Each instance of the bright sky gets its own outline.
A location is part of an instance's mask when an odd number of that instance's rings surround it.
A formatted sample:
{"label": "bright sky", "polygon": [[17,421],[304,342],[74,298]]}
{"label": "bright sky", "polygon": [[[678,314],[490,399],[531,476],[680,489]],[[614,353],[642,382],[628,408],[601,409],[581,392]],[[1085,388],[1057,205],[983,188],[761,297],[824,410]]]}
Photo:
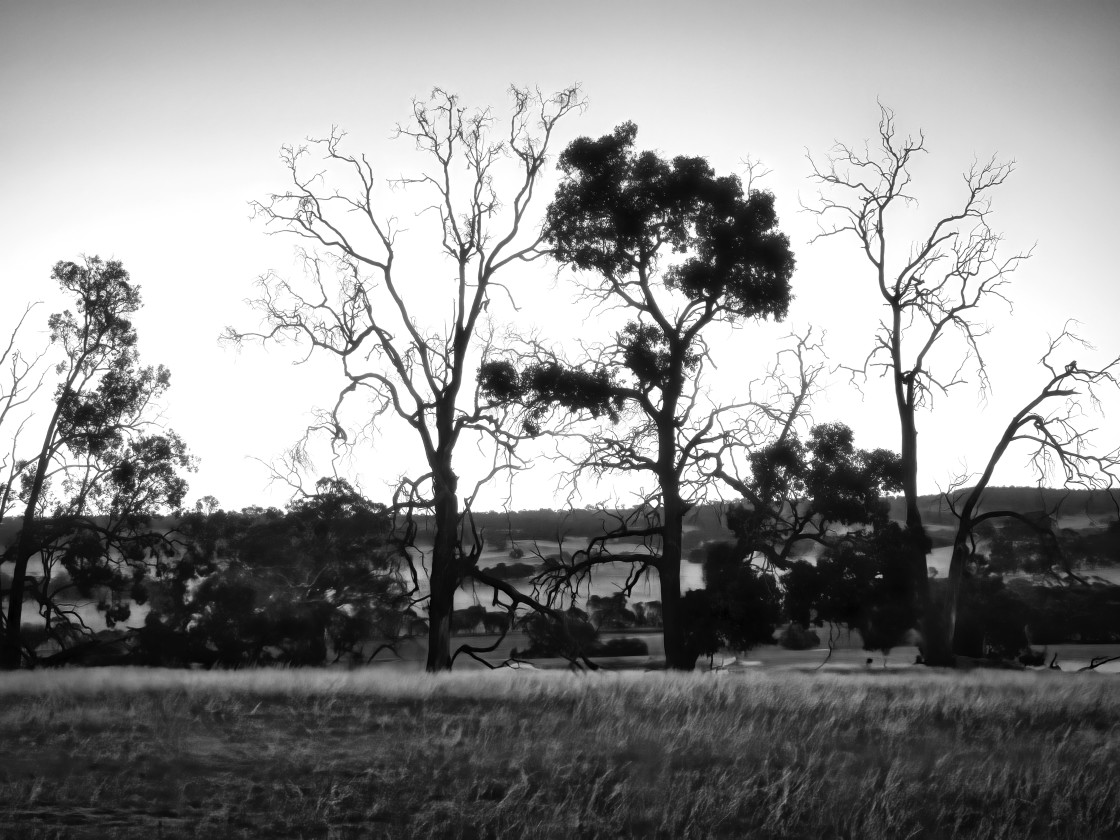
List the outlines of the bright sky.
{"label": "bright sky", "polygon": [[[54,262],[86,253],[121,259],[143,290],[146,306],[138,322],[143,360],[168,365],[174,374],[166,416],[202,461],[189,498],[213,494],[227,507],[284,502],[285,487],[266,488],[268,471],[253,459],[271,460],[299,435],[313,406],[327,404],[338,381],[327,367],[292,367],[293,352],[219,348],[216,338],[227,324],[251,328],[257,319],[244,303],[257,276],[270,269],[293,274],[292,240],[265,235],[246,203],[286,184],[278,147],[340,127],[350,131],[348,150],[367,152],[386,178],[416,164],[406,143],[389,141],[390,131],[435,84],[459,93],[466,103],[504,108],[510,82],[552,91],[579,81],[591,107],[563,125],[556,151],[578,134],[598,136],[626,119],[639,125],[639,145],[666,154],[704,155],[719,172],[738,171],[747,155],[762,161],[798,259],[794,306],[780,330],[747,328],[717,349],[727,371],[758,372],[774,354],[773,337],[812,323],[826,330],[834,362],[861,364],[880,310],[872,279],[849,241],[809,245],[816,222],[797,207],[814,196],[804,150],[820,155],[837,139],[855,144],[875,135],[879,100],[895,109],[903,131],[924,130],[930,152],[915,173],[924,212],[949,211],[959,202],[960,174],[976,156],[1015,158],[1017,171],[996,197],[993,227],[1006,235],[1006,252],[1038,248],[1014,279],[1014,316],[998,305],[985,313],[995,330],[984,342],[995,390],[985,405],[969,384],[920,420],[922,490],[932,493],[964,468],[978,470],[1000,427],[1033,390],[1045,336],[1075,317],[1103,357],[1116,355],[1120,289],[1114,254],[1120,163],[1115,152],[1120,129],[1120,5],[1110,2],[749,2],[382,3],[332,2],[15,2],[0,3],[0,151],[5,199],[0,204],[0,326],[6,326],[28,300],[46,301],[36,328],[60,305],[48,275]],[[856,429],[858,445],[897,447],[897,427],[885,381],[870,381],[863,401],[839,379],[816,409],[816,420],[844,419]],[[585,318],[568,285],[546,270],[509,277],[523,324],[557,340]],[[403,445],[388,430],[355,465],[369,494],[381,499]],[[553,505],[551,481],[524,474],[515,487],[514,508]],[[1024,484],[1027,473],[1009,468],[996,481]],[[1101,440],[1120,439],[1114,413]],[[401,253],[420,272],[425,256]],[[480,506],[501,504],[497,493]]]}

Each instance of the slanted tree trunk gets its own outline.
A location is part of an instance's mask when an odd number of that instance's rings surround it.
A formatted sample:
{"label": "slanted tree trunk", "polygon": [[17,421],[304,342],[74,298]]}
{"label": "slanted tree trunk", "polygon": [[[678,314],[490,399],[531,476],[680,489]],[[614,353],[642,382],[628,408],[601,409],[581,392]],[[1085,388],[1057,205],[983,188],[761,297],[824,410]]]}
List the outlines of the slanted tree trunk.
{"label": "slanted tree trunk", "polygon": [[[56,402],[56,407],[49,424],[44,442],[37,459],[34,476],[28,497],[15,550],[11,587],[8,594],[9,600],[4,634],[0,644],[0,669],[15,670],[21,667],[23,657],[21,633],[22,625],[22,607],[26,592],[27,568],[31,557],[38,552],[37,535],[39,523],[35,514],[43,491],[45,478],[53,451],[58,423],[60,402]],[[63,394],[69,392],[71,382],[64,382]]]}
{"label": "slanted tree trunk", "polygon": [[26,594],[26,578],[29,559],[34,553],[34,534],[36,524],[29,513],[24,519],[15,551],[11,586],[8,592],[8,606],[4,633],[0,645],[0,670],[15,670],[21,667],[23,658],[21,641],[22,611],[23,602]]}

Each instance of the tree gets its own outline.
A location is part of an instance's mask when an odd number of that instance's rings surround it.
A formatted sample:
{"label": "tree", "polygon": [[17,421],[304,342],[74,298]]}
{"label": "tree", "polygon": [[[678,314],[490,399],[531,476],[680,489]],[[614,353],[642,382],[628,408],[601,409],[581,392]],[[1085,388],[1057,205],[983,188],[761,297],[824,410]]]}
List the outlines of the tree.
{"label": "tree", "polygon": [[865,649],[887,653],[902,642],[914,623],[910,594],[913,590],[908,566],[896,562],[905,545],[905,533],[892,521],[874,531],[864,532],[835,542],[822,553],[815,564],[802,560],[792,561],[783,577],[786,613],[794,621],[806,627],[811,623],[820,626],[827,622],[860,631]]}
{"label": "tree", "polygon": [[286,511],[247,509],[241,513],[200,509],[181,518],[176,530],[184,549],[160,570],[157,593],[142,636],[145,657],[155,664],[217,663],[227,666],[276,662],[291,665],[322,665],[332,651],[335,659],[361,654],[364,644],[374,638],[390,646],[406,631],[407,590],[402,548],[392,537],[392,518],[386,507],[366,500],[345,481],[327,477],[317,481],[315,493],[292,501]]}
{"label": "tree", "polygon": [[[296,338],[339,362],[343,384],[334,407],[324,412],[315,430],[327,432],[337,446],[353,441],[342,409],[363,396],[368,400],[358,426],[369,426],[388,414],[404,422],[421,446],[425,468],[401,481],[397,499],[402,510],[430,509],[436,522],[430,572],[428,670],[449,669],[452,606],[455,590],[468,575],[484,580],[476,565],[483,541],[464,541],[464,517],[480,486],[502,470],[511,469],[516,437],[505,432],[501,417],[479,400],[473,377],[480,351],[490,341],[484,328],[491,299],[507,289],[498,282],[506,269],[541,256],[541,235],[529,229],[535,188],[546,162],[552,134],[561,119],[583,106],[579,91],[571,87],[551,97],[511,88],[513,107],[503,138],[490,110],[468,111],[455,96],[437,88],[428,102],[414,102],[411,122],[396,133],[413,142],[431,168],[397,183],[427,189],[435,196],[429,209],[438,220],[432,249],[451,261],[455,277],[446,293],[436,293],[451,309],[438,308],[437,326],[427,326],[421,316],[433,312],[431,294],[399,274],[396,220],[381,213],[376,177],[367,157],[344,154],[340,131],[306,146],[285,147],[281,156],[291,175],[291,187],[254,204],[255,211],[277,230],[302,238],[321,251],[302,253],[309,273],[308,292],[271,273],[260,279],[262,295],[254,304],[264,317],[265,330],[257,333],[228,330],[230,340]],[[476,483],[461,509],[455,454],[463,437],[491,442],[494,467]],[[310,169],[313,150],[320,150],[327,170]],[[505,160],[512,160],[512,173],[502,171]],[[511,184],[504,200],[498,190]]]}
{"label": "tree", "polygon": [[744,502],[728,509],[727,526],[737,537],[737,555],[744,561],[758,555],[773,569],[786,570],[795,549],[804,542],[814,542],[829,550],[839,542],[864,538],[866,530],[879,531],[888,525],[889,505],[883,495],[899,491],[901,480],[900,456],[886,449],[864,450],[855,448],[853,431],[842,423],[818,424],[811,429],[808,442],[803,442],[787,422],[773,442],[758,447],[749,455],[750,474],[742,480],[720,465],[713,472],[740,493]]}
{"label": "tree", "polygon": [[[988,330],[977,318],[978,310],[994,300],[1004,300],[1009,276],[1029,254],[999,257],[1000,235],[989,227],[992,194],[1012,174],[1013,164],[991,160],[973,165],[964,175],[963,199],[956,209],[940,217],[920,239],[897,246],[895,236],[906,221],[903,212],[917,201],[909,192],[912,161],[925,151],[925,137],[897,136],[893,111],[882,106],[877,150],[861,152],[839,142],[820,164],[809,157],[821,194],[813,210],[819,217],[821,231],[813,241],[840,235],[855,238],[869,265],[888,314],[881,322],[861,373],[878,368],[891,382],[901,435],[902,487],[906,502],[906,527],[910,545],[904,553],[915,586],[914,607],[921,630],[923,655],[930,664],[951,662],[951,651],[936,646],[946,635],[936,624],[940,614],[931,608],[926,559],[930,546],[918,505],[918,412],[931,406],[933,396],[964,382],[964,370],[971,362],[983,388],[987,387],[987,370],[978,342]],[[935,358],[935,349],[954,333],[963,345],[963,352],[946,366]]]}
{"label": "tree", "polygon": [[[725,598],[730,586],[728,575],[712,576],[708,567],[714,563],[742,577],[751,574],[769,584],[763,592],[776,601],[779,588],[785,588],[785,606],[790,618],[804,627],[827,620],[859,628],[868,639],[873,627],[885,626],[880,618],[890,612],[899,637],[913,624],[906,597],[899,598],[897,582],[905,579],[906,568],[884,571],[883,564],[897,546],[888,521],[889,505],[883,495],[899,490],[901,473],[898,455],[887,450],[856,450],[852,430],[839,422],[813,426],[804,443],[788,421],[783,423],[780,434],[770,443],[755,448],[749,455],[749,474],[742,479],[718,466],[715,473],[738,492],[744,501],[728,508],[726,525],[736,535],[735,543],[712,547],[704,570],[708,589]],[[824,550],[816,566],[794,557],[799,546],[814,542]],[[757,622],[755,615],[741,610],[738,622]],[[754,633],[755,643],[768,640],[761,627]],[[836,608],[835,598],[842,598],[844,610]],[[776,612],[770,610],[772,624],[777,622]],[[846,588],[848,596],[837,594]]]}
{"label": "tree", "polygon": [[[35,659],[34,652],[21,641],[23,607],[28,594],[37,602],[49,635],[65,646],[92,635],[65,598],[75,590],[80,598],[92,598],[96,589],[107,589],[115,596],[105,615],[110,624],[128,618],[128,605],[115,597],[122,589],[142,601],[144,579],[150,561],[171,549],[164,537],[148,527],[154,511],[178,508],[187,487],[181,473],[194,467],[182,441],[172,432],[159,429],[152,419],[171,376],[165,367],[140,367],[131,317],[141,307],[140,293],[119,261],[103,261],[95,256],[80,263],[58,262],[51,275],[75,299],[76,309],[49,316],[51,347],[61,358],[52,369],[58,378],[51,410],[43,415],[41,444],[30,459],[16,459],[16,473],[2,490],[6,504],[14,491],[23,511],[19,531],[2,558],[13,567],[0,651],[0,666],[11,670]],[[12,355],[12,393],[30,399],[28,371],[21,357]],[[36,574],[28,566],[38,556],[42,570]],[[3,405],[10,408],[20,401],[9,397]]]}
{"label": "tree", "polygon": [[697,655],[711,656],[722,648],[741,651],[772,642],[774,632],[781,620],[781,598],[777,579],[772,574],[749,563],[744,563],[734,544],[720,543],[710,546],[704,564],[704,589],[691,591],[684,595],[686,647]]}
{"label": "tree", "polygon": [[547,213],[545,235],[554,260],[580,272],[585,297],[597,307],[623,309],[633,317],[598,354],[575,365],[543,352],[519,371],[512,361],[493,359],[482,368],[485,391],[495,402],[518,401],[525,408],[525,430],[534,435],[556,408],[571,416],[609,419],[616,428],[581,436],[587,446],[576,471],[637,473],[652,480],[643,504],[567,563],[550,570],[552,590],[589,572],[599,563],[621,559],[602,550],[611,540],[640,538],[654,541],[651,552],[622,557],[636,562],[631,587],[646,569],[656,569],[660,582],[667,667],[691,670],[697,658],[686,643],[680,588],[683,520],[710,480],[701,467],[705,453],[742,427],[750,402],[706,407],[702,383],[709,352],[704,333],[712,324],[785,317],[795,261],[786,236],[779,232],[772,193],[747,188],[734,176],[718,176],[703,158],[680,156],[668,162],[652,152],[635,152],[636,126],[627,122],[601,138],[577,138],[562,154],[558,165],[565,176]]}
{"label": "tree", "polygon": [[944,497],[958,520],[940,621],[936,625],[944,635],[938,647],[952,651],[960,649],[957,627],[962,584],[974,555],[977,528],[1000,519],[1017,520],[1036,532],[1055,551],[1058,543],[1051,524],[1053,516],[1032,517],[1011,509],[982,509],[983,499],[996,467],[1011,447],[1027,448],[1040,485],[1057,477],[1064,487],[1109,491],[1120,479],[1120,448],[1109,451],[1093,446],[1092,429],[1086,426],[1086,418],[1102,407],[1101,390],[1119,387],[1120,356],[1097,368],[1082,368],[1075,359],[1062,367],[1053,358],[1060,348],[1071,343],[1090,350],[1084,342],[1070,332],[1068,326],[1050,342],[1039,364],[1046,370],[1041,389],[1014,414],[991,452],[988,462],[972,488],[962,489],[966,479],[958,479]]}

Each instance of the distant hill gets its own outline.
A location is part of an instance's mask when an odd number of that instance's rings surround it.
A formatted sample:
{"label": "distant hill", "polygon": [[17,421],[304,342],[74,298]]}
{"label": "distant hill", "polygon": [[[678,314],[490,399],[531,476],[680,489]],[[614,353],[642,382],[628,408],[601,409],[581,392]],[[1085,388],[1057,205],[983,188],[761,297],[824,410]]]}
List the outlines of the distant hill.
{"label": "distant hill", "polygon": [[[985,492],[980,509],[984,511],[999,509],[1008,509],[1021,513],[1056,510],[1059,516],[1086,515],[1106,521],[1117,518],[1117,510],[1120,505],[1120,490],[1105,491],[1068,490],[1032,487],[992,487]],[[926,525],[955,525],[956,521],[941,494],[919,496],[919,507]],[[894,521],[905,521],[905,503],[902,496],[892,498],[890,516]],[[962,497],[967,492],[967,488],[955,494]]]}
{"label": "distant hill", "polygon": [[[511,512],[489,511],[474,514],[475,524],[491,545],[500,540],[546,544],[564,540],[588,538],[602,534],[618,525],[618,520],[598,509],[579,509],[564,511],[537,509]],[[1061,516],[1087,515],[1105,522],[1117,518],[1117,508],[1120,504],[1120,489],[1110,492],[1069,491],[1031,487],[995,487],[986,491],[981,510],[1009,509],[1024,513],[1056,509]],[[696,506],[686,517],[685,551],[713,540],[730,539],[732,535],[725,527],[723,517],[724,505],[705,504]],[[925,523],[931,526],[953,526],[957,522],[940,495],[924,495],[918,501]],[[9,517],[0,522],[0,547],[7,545],[19,530],[19,517]],[[900,523],[905,517],[904,499],[900,496],[890,498],[890,517]],[[156,517],[152,524],[154,530],[170,531],[177,523],[173,517]],[[433,533],[431,517],[419,516],[417,520],[421,536]]]}

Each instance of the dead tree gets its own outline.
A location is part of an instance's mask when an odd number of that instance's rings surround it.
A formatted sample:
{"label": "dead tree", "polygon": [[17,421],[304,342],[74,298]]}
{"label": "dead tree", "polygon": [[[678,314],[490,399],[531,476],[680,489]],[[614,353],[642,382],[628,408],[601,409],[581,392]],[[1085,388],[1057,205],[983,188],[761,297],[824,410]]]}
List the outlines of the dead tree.
{"label": "dead tree", "polygon": [[1075,344],[1089,350],[1082,340],[1070,332],[1068,324],[1059,336],[1051,340],[1039,363],[1045,371],[1045,380],[1039,391],[1014,414],[992,451],[985,468],[971,489],[955,492],[967,481],[962,477],[943,496],[958,520],[948,575],[948,591],[937,626],[945,635],[937,644],[937,648],[953,650],[961,585],[966,568],[974,553],[975,528],[987,521],[1010,518],[1018,520],[1052,539],[1049,527],[1018,511],[998,509],[981,510],[985,492],[998,465],[1012,448],[1026,450],[1040,486],[1055,480],[1066,488],[1108,491],[1120,481],[1120,448],[1102,452],[1092,439],[1095,429],[1087,426],[1087,418],[1094,412],[1101,412],[1101,389],[1116,389],[1120,382],[1120,356],[1097,368],[1084,368],[1075,360],[1063,366],[1056,363],[1053,357],[1068,344]]}
{"label": "dead tree", "polygon": [[8,342],[0,353],[0,368],[3,378],[0,382],[0,438],[6,446],[0,457],[0,522],[7,516],[17,499],[18,489],[16,485],[21,466],[19,455],[19,439],[29,420],[26,407],[39,393],[46,378],[48,369],[43,360],[47,352],[46,348],[29,353],[21,347],[20,335],[35,303],[27,306],[9,336]]}
{"label": "dead tree", "polygon": [[[398,136],[413,143],[427,165],[419,175],[397,179],[394,184],[428,191],[435,220],[430,249],[450,262],[454,275],[445,290],[418,289],[421,278],[402,269],[397,247],[399,228],[387,205],[368,157],[343,152],[343,134],[334,129],[328,138],[282,149],[282,158],[292,178],[288,188],[252,205],[272,230],[299,237],[313,248],[302,252],[309,275],[302,285],[268,273],[260,281],[261,296],[254,302],[266,325],[260,332],[227,331],[233,341],[295,339],[338,361],[342,383],[335,405],[323,412],[314,431],[325,431],[337,447],[353,441],[353,426],[369,427],[390,416],[402,421],[420,443],[425,467],[401,482],[397,500],[405,511],[426,510],[434,515],[435,533],[430,570],[428,670],[450,668],[450,622],[454,592],[475,566],[482,544],[465,547],[455,451],[464,437],[489,443],[494,465],[468,492],[465,508],[488,478],[515,467],[516,436],[504,430],[501,416],[478,399],[473,375],[487,339],[488,307],[493,296],[508,293],[498,280],[508,269],[541,256],[541,237],[530,214],[538,179],[544,169],[554,129],[562,118],[583,106],[579,90],[573,87],[549,97],[514,87],[510,119],[501,124],[489,110],[469,111],[451,94],[437,88],[427,102],[414,101],[411,121],[397,130]],[[349,423],[343,410],[365,398],[358,420]]]}
{"label": "dead tree", "polygon": [[[900,427],[903,491],[906,502],[906,526],[911,546],[907,553],[925,661],[933,664],[951,659],[951,651],[931,648],[936,639],[944,639],[944,631],[930,624],[938,619],[931,607],[926,558],[930,547],[918,506],[918,411],[930,408],[934,397],[964,382],[970,366],[985,390],[988,372],[978,343],[988,330],[979,319],[980,309],[995,301],[1008,302],[1004,292],[1013,272],[1029,254],[1000,257],[1001,236],[990,228],[991,196],[1013,172],[1013,163],[993,160],[974,164],[963,176],[963,197],[956,209],[944,214],[918,240],[897,242],[897,231],[905,222],[904,211],[918,202],[910,192],[912,160],[926,151],[924,135],[900,137],[892,110],[882,106],[876,148],[860,150],[838,142],[820,163],[808,156],[820,194],[813,206],[805,208],[818,215],[820,230],[813,242],[833,237],[854,238],[867,261],[887,313],[877,329],[873,348],[858,373],[864,376],[874,369],[890,381]],[[957,337],[957,352],[947,359],[937,352],[951,335]]]}

